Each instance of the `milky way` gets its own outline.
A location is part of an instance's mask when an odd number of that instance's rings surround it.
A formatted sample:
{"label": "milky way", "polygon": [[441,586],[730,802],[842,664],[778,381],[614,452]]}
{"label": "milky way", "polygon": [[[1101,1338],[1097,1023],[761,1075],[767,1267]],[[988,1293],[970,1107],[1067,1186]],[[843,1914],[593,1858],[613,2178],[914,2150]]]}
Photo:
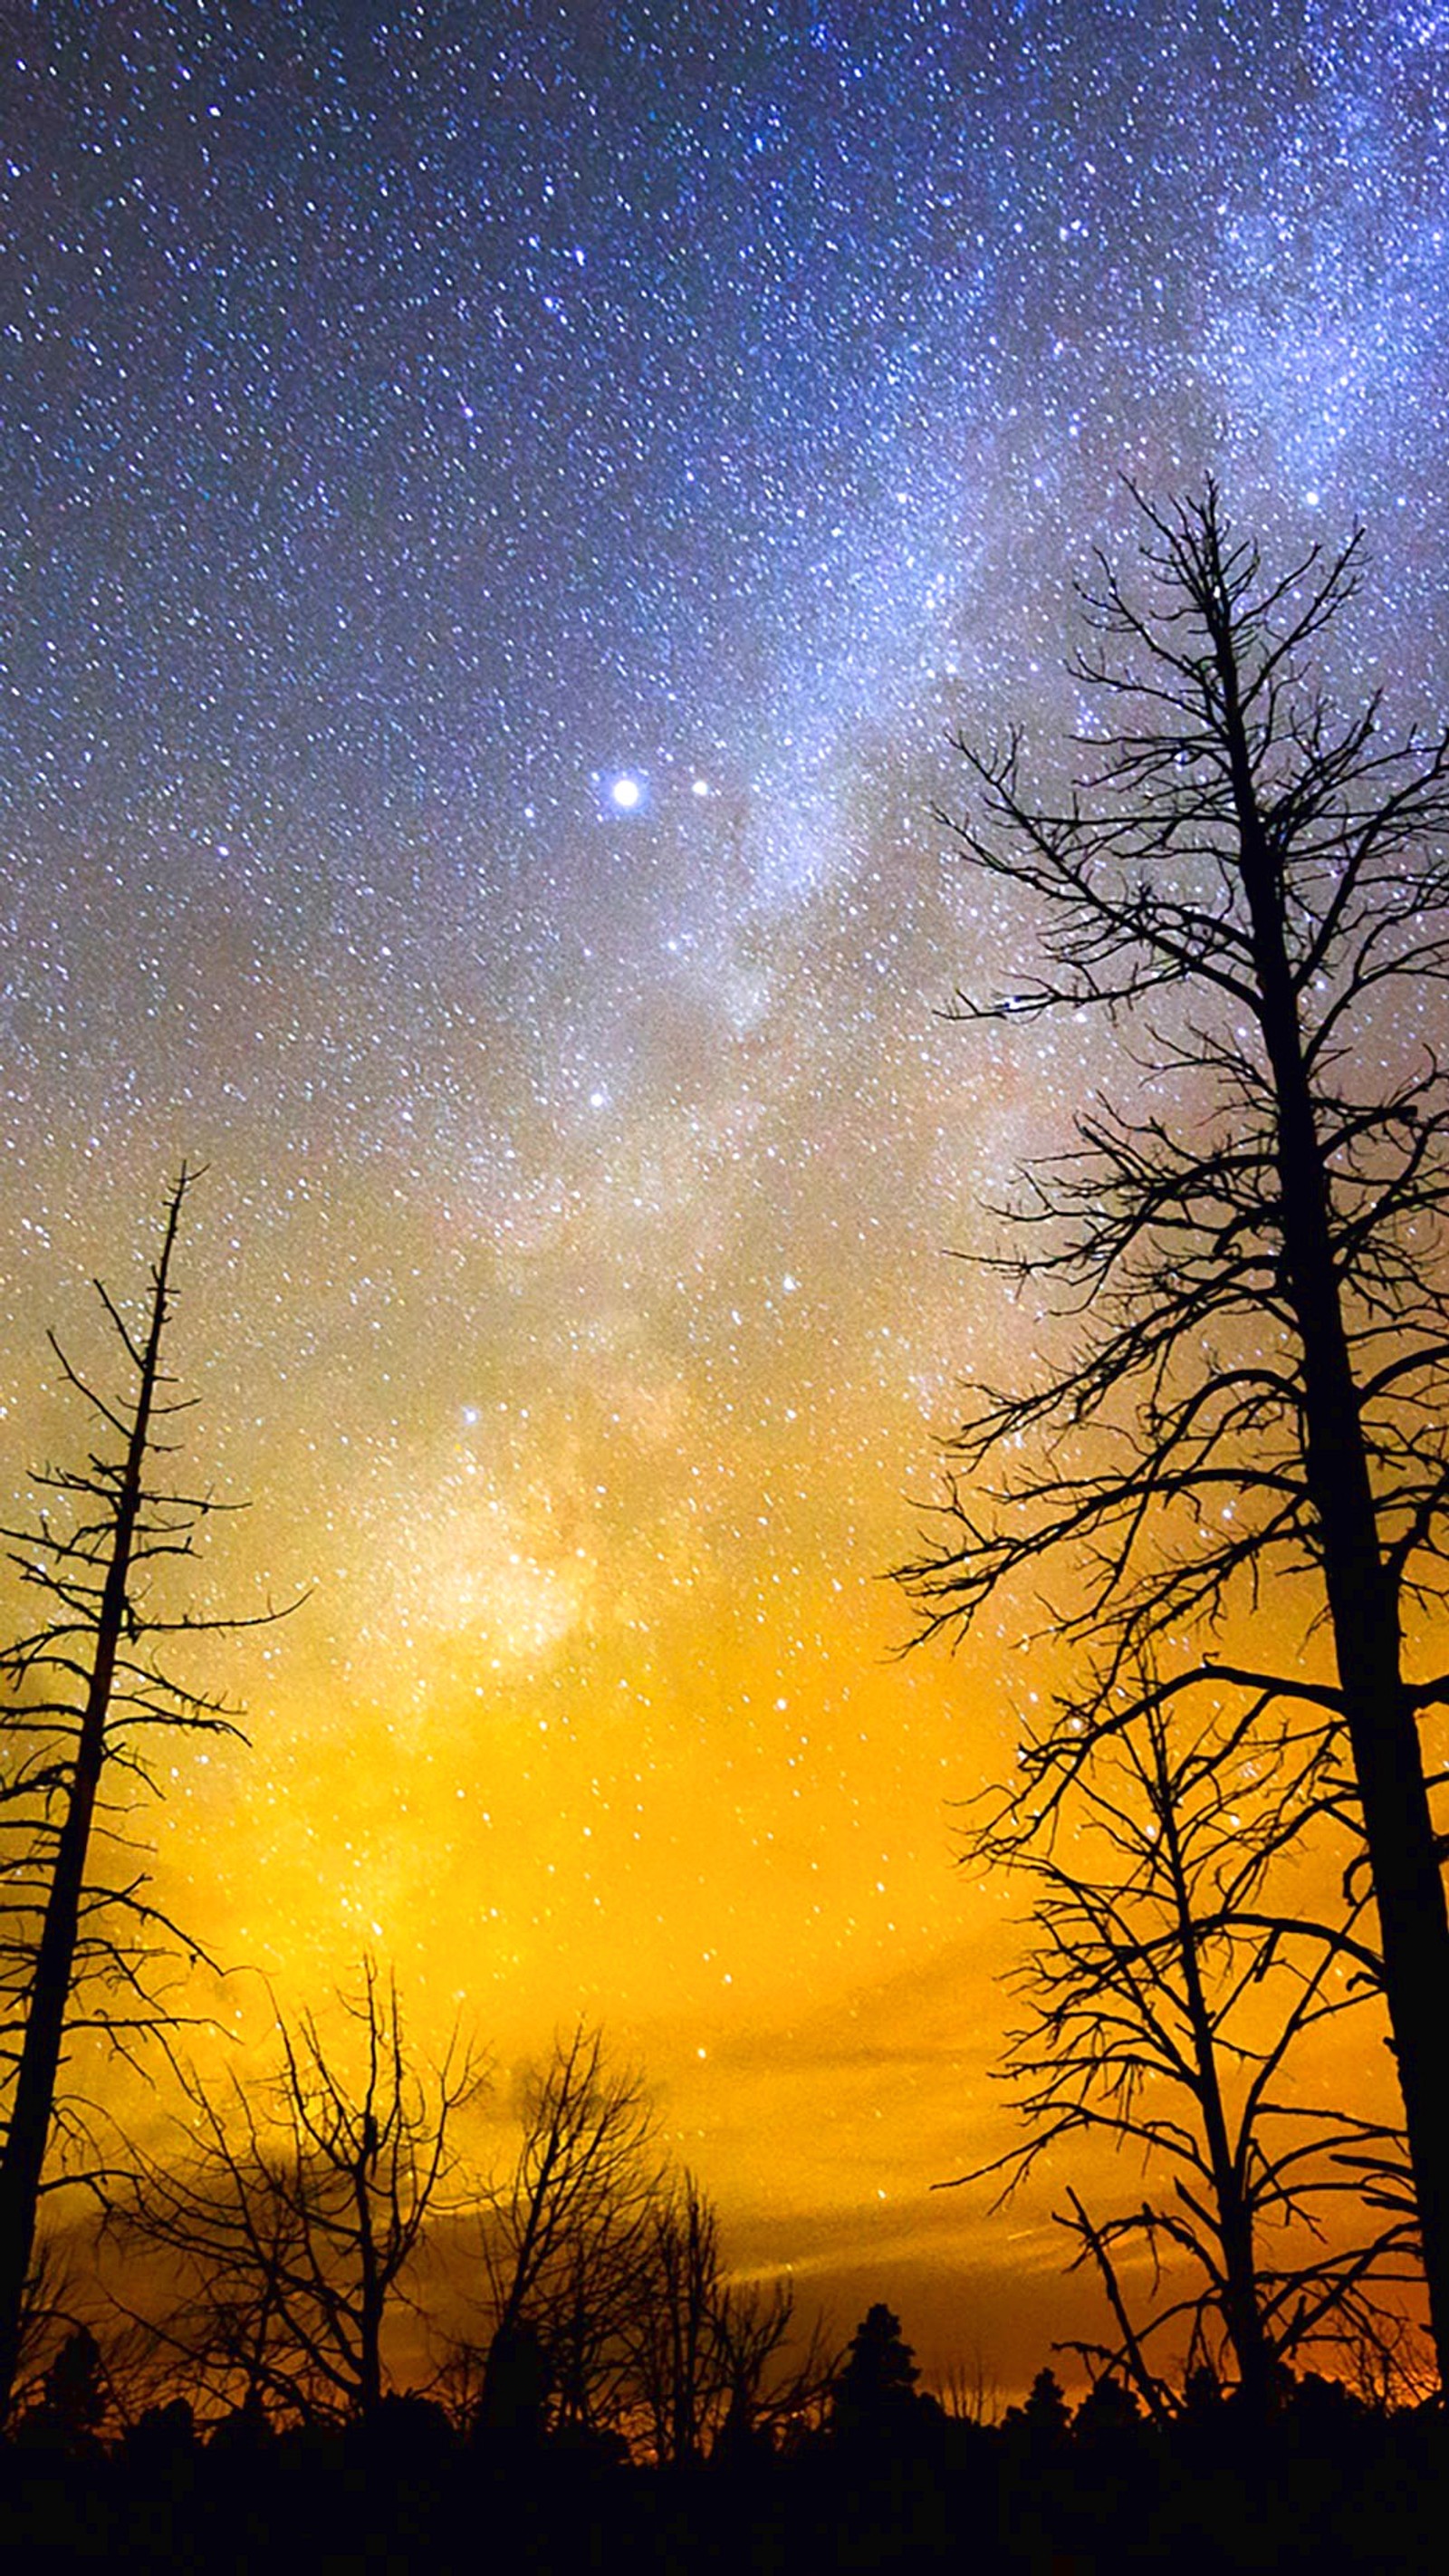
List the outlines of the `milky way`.
{"label": "milky way", "polygon": [[2,675],[5,1486],[75,1435],[45,1378],[44,1325],[86,1342],[85,1277],[132,1277],[168,1171],[184,1151],[210,1164],[189,1236],[177,1356],[206,1401],[192,1443],[224,1495],[253,1501],[214,1549],[216,1598],[314,1590],[297,1617],[232,1658],[254,1749],[183,1766],[158,1828],[162,1882],[217,1946],[314,1995],[370,1946],[390,1952],[425,2024],[465,2009],[508,2056],[587,2008],[647,2057],[677,2134],[750,2241],[825,2266],[1045,2262],[1046,2227],[1005,2248],[963,2200],[924,2200],[988,2135],[1000,1909],[952,1875],[950,1808],[999,1760],[1025,1676],[1006,1632],[970,1658],[890,1660],[907,1622],[881,1571],[906,1552],[958,1377],[1010,1347],[1011,1322],[942,1248],[972,1240],[977,1198],[1059,1130],[1084,1074],[1069,1033],[985,1047],[937,1016],[955,986],[1005,963],[1014,925],[976,912],[931,813],[960,791],[945,737],[1021,715],[1045,747],[1071,723],[1070,576],[1130,527],[1124,473],[1159,494],[1213,471],[1274,545],[1367,522],[1373,573],[1341,675],[1419,708],[1443,694],[1449,542],[1449,15],[1426,6],[339,7],[42,7],[12,12],[4,35]]}

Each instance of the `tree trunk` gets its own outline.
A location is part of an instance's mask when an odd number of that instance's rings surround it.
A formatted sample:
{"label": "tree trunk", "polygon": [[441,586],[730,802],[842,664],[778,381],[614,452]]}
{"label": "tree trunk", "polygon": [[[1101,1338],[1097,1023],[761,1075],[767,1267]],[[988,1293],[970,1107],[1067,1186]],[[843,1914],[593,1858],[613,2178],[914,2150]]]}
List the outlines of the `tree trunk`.
{"label": "tree trunk", "polygon": [[371,2111],[364,2114],[362,2146],[352,2176],[361,2272],[358,2405],[361,2421],[367,2426],[375,2421],[382,2402],[381,2338],[384,2301],[373,2228],[371,2177],[377,2150],[377,2132]]}
{"label": "tree trunk", "polygon": [[1237,2364],[1242,2402],[1255,2422],[1264,2422],[1272,2406],[1272,2375],[1260,2304],[1252,2224],[1239,2163],[1232,2150],[1219,2077],[1218,2057],[1202,1976],[1197,1932],[1182,1851],[1178,1816],[1169,1775],[1160,1710],[1149,1713],[1156,1770],[1156,1808],[1163,1835],[1174,1897],[1201,2111],[1212,2179],[1223,2265],[1223,2311]]}
{"label": "tree trunk", "polygon": [[1385,1992],[1404,2107],[1440,2389],[1449,2388],[1449,2083],[1445,2079],[1446,2030],[1449,2026],[1449,1925],[1414,1712],[1403,1680],[1397,1586],[1382,1557],[1369,1463],[1329,1223],[1329,1176],[1317,1129],[1285,934],[1278,873],[1259,807],[1229,619],[1210,608],[1239,836],[1238,862],[1250,912],[1263,1032],[1274,1090],[1283,1250],[1288,1289],[1301,1336],[1307,1482],[1321,1534],[1326,1593],[1381,1932]]}
{"label": "tree trunk", "polygon": [[72,1982],[95,1801],[106,1759],[106,1728],[125,1618],[131,1566],[167,1306],[166,1283],[186,1183],[184,1175],[170,1204],[160,1260],[156,1266],[147,1339],[140,1361],[138,1389],[114,1504],[113,1541],[96,1622],[94,1656],[80,1723],[73,1771],[36,1958],[7,2135],[0,2161],[0,2428],[8,2420],[19,2357],[25,2293],[33,2253],[39,2197]]}

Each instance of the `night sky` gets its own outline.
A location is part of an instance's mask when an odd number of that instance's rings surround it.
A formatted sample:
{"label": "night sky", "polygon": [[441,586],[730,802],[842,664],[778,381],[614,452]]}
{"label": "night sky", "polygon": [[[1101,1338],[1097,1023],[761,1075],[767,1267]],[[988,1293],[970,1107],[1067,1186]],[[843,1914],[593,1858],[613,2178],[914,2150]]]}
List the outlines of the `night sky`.
{"label": "night sky", "polygon": [[1080,709],[1064,676],[1073,575],[1130,529],[1123,472],[1162,495],[1213,471],[1273,548],[1367,524],[1371,573],[1335,676],[1414,715],[1442,705],[1449,633],[1449,13],[1431,5],[553,6],[114,5],[6,12],[0,150],[0,845],[3,849],[3,1490],[77,1441],[43,1337],[99,1351],[85,1279],[136,1282],[167,1178],[184,1152],[210,1165],[182,1247],[175,1359],[199,1394],[191,1456],[247,1514],[219,1528],[199,1600],[244,1609],[314,1587],[292,1620],[213,1655],[210,1672],[247,1699],[253,1749],[182,1755],[158,1826],[159,1890],[220,1951],[315,1999],[370,1947],[391,1958],[423,2034],[463,2011],[506,2065],[586,2009],[643,2059],[739,2250],[885,2286],[946,2345],[1038,2340],[1058,2256],[1045,2204],[988,2224],[979,2195],[925,2196],[1003,2139],[990,2085],[1008,1904],[953,1872],[953,1808],[1008,1757],[1014,1705],[1051,1675],[1006,1616],[970,1653],[893,1659],[910,1621],[884,1570],[911,1551],[959,1380],[1011,1357],[1021,1326],[946,1248],[980,1240],[979,1198],[1060,1137],[1098,1041],[1058,1026],[977,1038],[938,1016],[956,986],[1010,977],[1016,924],[985,911],[931,814],[962,791],[946,735],[1022,717],[1048,765]]}

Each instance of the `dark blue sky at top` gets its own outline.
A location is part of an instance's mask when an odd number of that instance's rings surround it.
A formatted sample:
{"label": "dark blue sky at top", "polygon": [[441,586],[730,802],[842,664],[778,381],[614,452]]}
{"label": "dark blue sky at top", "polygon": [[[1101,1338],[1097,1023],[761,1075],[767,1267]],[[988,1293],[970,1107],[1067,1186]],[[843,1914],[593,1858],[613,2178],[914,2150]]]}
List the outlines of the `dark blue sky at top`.
{"label": "dark blue sky at top", "polygon": [[[715,980],[732,911],[780,910],[882,857],[851,786],[892,745],[930,801],[944,727],[1057,659],[1062,572],[1126,519],[1121,468],[1159,489],[1215,463],[1272,526],[1368,518],[1413,680],[1429,678],[1438,644],[1446,410],[1446,39],[1439,10],[1336,2],[646,8],[141,4],[14,11],[3,57],[0,823],[9,852],[11,1061],[41,1081],[18,1106],[59,1146],[43,1062],[123,1057],[160,1122],[181,1058],[156,1052],[178,939],[204,992],[216,921],[246,932],[211,1008],[267,1038],[279,952],[397,969],[367,1007],[405,1036],[410,1085],[420,1076],[429,993],[477,905],[476,973],[493,1006],[535,1021],[560,1000],[539,961],[604,931],[603,1012],[641,1011],[667,936],[703,944]],[[641,810],[621,836],[607,782],[640,778]],[[206,1046],[193,1039],[184,1092],[206,1100]]]}
{"label": "dark blue sky at top", "polygon": [[[1347,146],[1349,210],[1373,230],[1375,165],[1408,117],[1395,218],[1442,192],[1442,135],[1413,93],[1443,66],[1424,12],[1095,6],[995,8],[113,7],[17,11],[7,38],[6,399],[7,785],[23,819],[52,770],[55,821],[208,777],[204,803],[247,820],[335,778],[345,807],[480,788],[495,798],[625,755],[630,728],[729,738],[792,658],[829,657],[852,580],[851,541],[897,487],[902,553],[931,535],[949,421],[1035,403],[1048,442],[1097,384],[1104,348],[1156,374],[1230,270],[1220,208],[1262,207],[1242,258],[1307,263],[1334,245],[1292,238]],[[1049,350],[1067,332],[1084,381],[1054,382]]]}

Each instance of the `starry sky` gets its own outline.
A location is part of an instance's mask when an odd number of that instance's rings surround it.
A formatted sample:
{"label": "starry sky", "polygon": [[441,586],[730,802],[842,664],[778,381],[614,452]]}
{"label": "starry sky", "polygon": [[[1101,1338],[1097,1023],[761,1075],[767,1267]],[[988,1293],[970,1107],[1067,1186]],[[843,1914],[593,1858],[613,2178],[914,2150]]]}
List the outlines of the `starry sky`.
{"label": "starry sky", "polygon": [[157,1825],[159,1890],[217,1949],[313,1999],[371,1948],[391,1958],[424,2034],[463,2012],[506,2066],[586,2010],[644,2061],[738,2251],[896,2301],[926,2347],[1037,2359],[1060,2305],[1049,2216],[928,2190],[1003,2142],[990,2083],[1009,1906],[953,1871],[953,1807],[1008,1757],[1014,1709],[1052,1675],[1005,1618],[968,1653],[896,1657],[910,1621],[883,1571],[910,1551],[961,1378],[1009,1359],[1014,1319],[947,1250],[979,1239],[978,1202],[1060,1134],[1097,1042],[1058,1026],[972,1037],[939,1016],[954,989],[1009,972],[1016,925],[958,873],[934,814],[960,787],[946,736],[1022,718],[1048,769],[1070,724],[1071,575],[1130,527],[1122,473],[1163,494],[1213,471],[1272,546],[1368,525],[1371,578],[1335,676],[1424,710],[1449,668],[1449,12],[1379,0],[1042,0],[694,7],[117,0],[8,10],[0,37],[0,1000],[6,1200],[0,1366],[5,1493],[76,1439],[43,1336],[98,1350],[85,1279],[138,1280],[167,1176],[184,1152],[210,1166],[188,1213],[174,1356],[202,1398],[191,1453],[228,1501],[198,1597],[244,1609],[312,1587],[292,1620],[215,1652],[212,1674],[247,1700],[252,1747],[183,1757]]}

